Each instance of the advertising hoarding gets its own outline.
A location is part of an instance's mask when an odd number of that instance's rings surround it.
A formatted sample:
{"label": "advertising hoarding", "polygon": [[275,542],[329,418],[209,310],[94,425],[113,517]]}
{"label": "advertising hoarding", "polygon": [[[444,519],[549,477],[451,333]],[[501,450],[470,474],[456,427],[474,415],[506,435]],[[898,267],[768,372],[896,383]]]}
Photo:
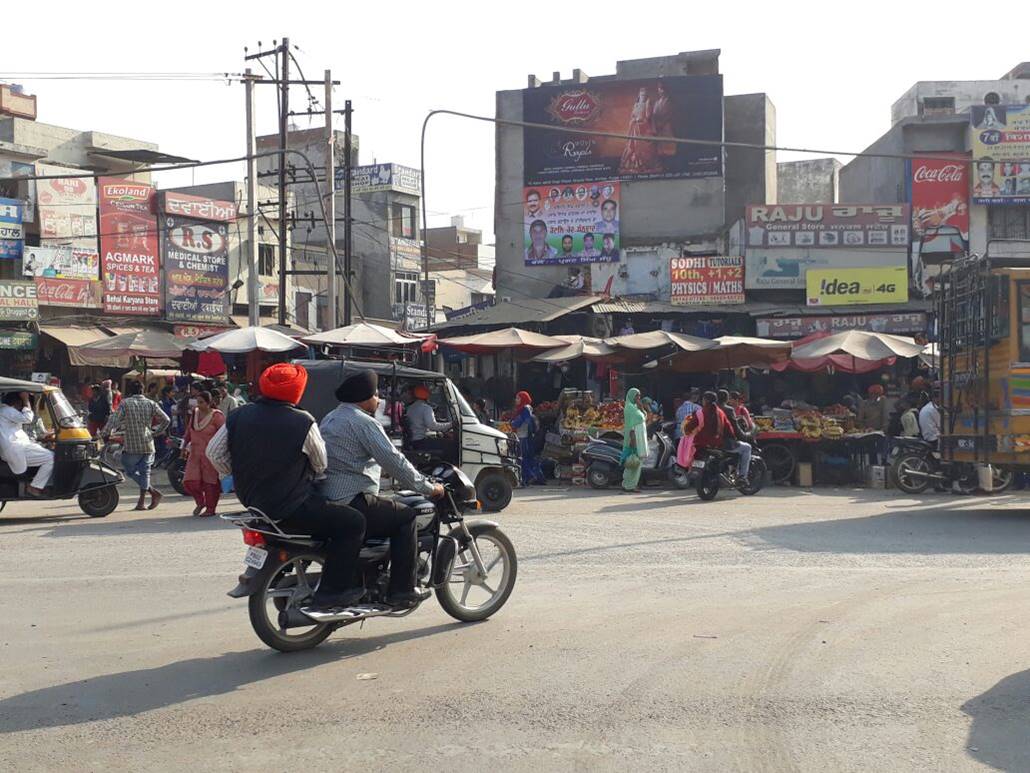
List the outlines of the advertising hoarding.
{"label": "advertising hoarding", "polygon": [[872,249],[849,251],[833,249],[812,250],[794,249],[784,249],[746,250],[745,288],[750,289],[806,289],[806,272],[815,269],[846,268],[881,268],[906,267],[908,258],[908,246],[886,250]]}
{"label": "advertising hoarding", "polygon": [[927,315],[923,312],[904,312],[895,314],[884,313],[872,314],[855,314],[832,316],[819,316],[760,318],[756,320],[756,335],[765,338],[790,339],[804,337],[818,332],[835,333],[852,329],[893,334],[921,334],[926,332],[928,323]]}
{"label": "advertising hoarding", "polygon": [[845,248],[868,247],[875,248],[906,247],[909,241],[909,207],[905,204],[786,204],[782,205],[749,205],[746,210],[747,224],[747,246],[753,248]]}
{"label": "advertising hoarding", "polygon": [[[526,186],[604,181],[615,178],[629,180],[718,177],[722,175],[723,87],[721,75],[698,75],[543,86],[523,90],[523,120],[557,127],[553,129],[524,128],[524,177]],[[714,144],[689,144],[648,140],[654,137],[673,137],[707,141]],[[627,137],[608,137],[560,131],[564,128],[621,134]]]}
{"label": "advertising hoarding", "polygon": [[229,246],[227,225],[223,222],[198,220],[163,214],[161,218],[161,251],[166,277],[166,315],[169,320],[196,323],[225,323],[228,316],[228,264]]}
{"label": "advertising hoarding", "polygon": [[232,202],[214,200],[209,198],[171,191],[164,191],[159,193],[157,203],[159,211],[174,216],[199,220],[226,222],[234,221],[237,216],[236,205]]}
{"label": "advertising hoarding", "polygon": [[99,255],[96,248],[80,248],[69,245],[51,247],[30,247],[25,250],[22,270],[23,276],[71,279],[98,280],[99,275]]}
{"label": "advertising hoarding", "polygon": [[0,320],[11,321],[28,321],[38,319],[38,312],[37,295],[35,283],[30,280],[0,280]]}
{"label": "advertising hoarding", "polygon": [[[353,167],[351,171],[351,189],[353,194],[357,194],[391,190],[418,196],[421,192],[421,174],[419,170],[393,163],[384,163]],[[338,166],[335,173],[335,185],[337,191],[343,191],[345,170],[343,166]]]}
{"label": "advertising hoarding", "polygon": [[910,168],[909,178],[913,241],[922,243],[922,254],[939,253],[965,253],[969,235],[969,191],[968,156],[956,155],[951,159],[937,157],[929,159],[914,159],[907,162]]}
{"label": "advertising hoarding", "polygon": [[972,200],[975,204],[1030,205],[1030,104],[1019,105],[975,105],[970,108],[971,143],[974,166],[973,173]]}
{"label": "advertising hoarding", "polygon": [[99,199],[101,231],[100,241],[104,289],[103,306],[105,312],[132,315],[159,315],[161,310],[160,267],[157,245],[157,221],[153,212],[154,189],[151,185],[115,178],[101,178]]}
{"label": "advertising hoarding", "polygon": [[35,333],[26,331],[0,331],[0,349],[28,351],[36,348],[38,344],[38,337]]}
{"label": "advertising hoarding", "polygon": [[524,220],[524,263],[528,266],[618,262],[620,253],[619,223],[621,202],[619,182],[610,181],[566,186],[538,186],[525,188],[523,192]]}
{"label": "advertising hoarding", "polygon": [[38,303],[42,305],[82,308],[102,308],[102,285],[100,281],[92,280],[55,278],[40,276],[35,278]]}
{"label": "advertising hoarding", "polygon": [[737,256],[686,256],[671,259],[670,264],[670,274],[671,282],[670,303],[680,305],[741,304],[745,302],[744,287],[744,258]]}
{"label": "advertising hoarding", "polygon": [[[84,248],[96,248],[97,228],[96,214],[97,190],[93,179],[76,177],[61,178],[37,180],[36,188],[39,213],[40,238],[45,243],[67,244]],[[83,171],[39,163],[37,169],[39,175],[81,175]]]}
{"label": "advertising hoarding", "polygon": [[22,221],[22,202],[16,199],[0,198],[0,259],[16,259],[22,257],[24,238],[24,229]]}
{"label": "advertising hoarding", "polygon": [[905,266],[889,268],[843,268],[809,269],[806,276],[808,306],[834,306],[864,304],[902,303],[908,301],[908,273]]}

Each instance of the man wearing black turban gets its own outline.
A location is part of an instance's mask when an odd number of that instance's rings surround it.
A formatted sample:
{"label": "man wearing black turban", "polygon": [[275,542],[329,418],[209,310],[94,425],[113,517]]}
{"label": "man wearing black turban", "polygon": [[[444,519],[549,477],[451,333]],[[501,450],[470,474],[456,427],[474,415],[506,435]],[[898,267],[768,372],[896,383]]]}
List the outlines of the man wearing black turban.
{"label": "man wearing black turban", "polygon": [[[328,451],[328,465],[322,491],[327,500],[351,506],[366,517],[365,537],[390,538],[391,568],[387,602],[398,608],[412,607],[428,596],[430,591],[416,588],[416,559],[417,541],[414,509],[379,495],[381,467],[404,487],[435,498],[445,494],[442,485],[429,483],[391,443],[382,426],[374,417],[379,400],[377,375],[368,369],[347,377],[336,390],[339,406],[323,418],[320,427]],[[357,563],[357,550],[352,560]]]}

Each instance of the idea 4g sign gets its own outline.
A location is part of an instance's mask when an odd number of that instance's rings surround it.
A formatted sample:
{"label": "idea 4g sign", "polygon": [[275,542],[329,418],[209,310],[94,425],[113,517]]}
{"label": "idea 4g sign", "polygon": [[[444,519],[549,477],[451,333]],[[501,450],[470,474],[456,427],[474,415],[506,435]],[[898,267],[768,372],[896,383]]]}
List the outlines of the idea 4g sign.
{"label": "idea 4g sign", "polygon": [[835,306],[865,304],[903,303],[908,301],[908,276],[906,267],[890,267],[886,268],[819,269],[809,269],[806,276],[808,306]]}

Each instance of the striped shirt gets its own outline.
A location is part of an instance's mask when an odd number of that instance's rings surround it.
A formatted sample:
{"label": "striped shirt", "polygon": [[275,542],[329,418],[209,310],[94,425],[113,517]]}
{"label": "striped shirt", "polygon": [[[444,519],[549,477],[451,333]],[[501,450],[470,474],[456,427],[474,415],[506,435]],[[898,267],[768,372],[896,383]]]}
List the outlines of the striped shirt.
{"label": "striped shirt", "polygon": [[123,453],[143,455],[155,454],[153,435],[163,433],[170,424],[170,418],[156,403],[141,395],[134,395],[122,400],[117,411],[111,414],[104,431],[112,432],[120,428],[124,435]]}
{"label": "striped shirt", "polygon": [[342,403],[322,419],[320,426],[326,445],[328,457],[327,477],[322,486],[322,493],[328,500],[348,503],[357,495],[363,493],[377,495],[380,489],[381,467],[405,487],[427,495],[432,493],[434,486],[421,475],[392,443],[379,422],[354,404]]}

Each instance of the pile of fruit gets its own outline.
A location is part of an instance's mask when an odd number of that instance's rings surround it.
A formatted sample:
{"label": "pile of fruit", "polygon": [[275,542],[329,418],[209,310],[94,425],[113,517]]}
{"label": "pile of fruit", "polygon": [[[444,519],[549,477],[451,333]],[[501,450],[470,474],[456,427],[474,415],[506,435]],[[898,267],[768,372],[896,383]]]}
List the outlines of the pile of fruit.
{"label": "pile of fruit", "polygon": [[597,425],[600,420],[601,414],[599,410],[595,407],[586,407],[575,405],[568,405],[563,416],[561,425],[563,429],[570,430],[583,430]]}

